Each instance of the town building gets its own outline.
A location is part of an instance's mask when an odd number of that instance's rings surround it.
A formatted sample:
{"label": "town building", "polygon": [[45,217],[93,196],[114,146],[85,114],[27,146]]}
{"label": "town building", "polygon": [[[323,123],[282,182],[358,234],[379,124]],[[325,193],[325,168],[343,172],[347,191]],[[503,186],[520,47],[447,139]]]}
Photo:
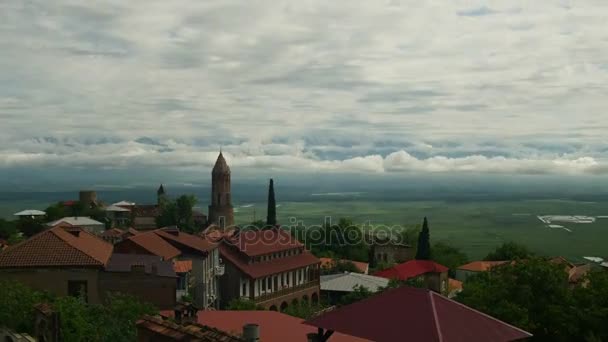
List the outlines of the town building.
{"label": "town building", "polygon": [[[124,253],[155,255],[174,262],[184,260],[189,260],[193,263],[188,287],[192,289],[193,295],[193,303],[200,309],[212,308],[218,306],[218,278],[223,272],[223,267],[220,263],[218,245],[201,237],[185,233],[173,226],[137,234],[126,239],[115,245],[115,252]],[[176,293],[183,295],[183,287]]]}
{"label": "town building", "polygon": [[212,180],[211,203],[209,206],[208,215],[209,215],[208,220],[209,225],[216,225],[223,229],[234,225],[234,210],[232,206],[231,195],[231,171],[221,151],[212,170]]}
{"label": "town building", "polygon": [[388,269],[374,273],[375,276],[403,281],[412,280],[421,280],[427,288],[436,292],[446,295],[449,293],[448,280],[448,268],[444,266],[429,260],[411,260]]}
{"label": "town building", "polygon": [[16,213],[12,215],[19,217],[20,219],[23,218],[32,218],[30,219],[38,218],[42,218],[47,214],[43,211],[31,209],[27,209]]}
{"label": "town building", "polygon": [[565,271],[568,275],[568,282],[573,286],[580,283],[585,280],[586,275],[592,270],[592,264],[575,264],[570,262],[563,257],[554,257],[548,260],[554,264],[563,266]]}
{"label": "town building", "polygon": [[248,299],[269,310],[283,310],[293,303],[300,301],[307,301],[318,302],[320,290],[320,260],[305,249],[303,245],[283,229],[275,227],[271,229],[243,231],[221,241],[220,248],[221,256],[225,264],[225,273],[221,280],[221,290],[222,306],[226,307],[233,299],[241,298]]}
{"label": "town building", "polygon": [[49,227],[53,227],[59,225],[68,225],[76,227],[80,227],[84,229],[93,234],[100,235],[105,229],[105,223],[100,222],[90,218],[91,217],[65,217],[58,220],[53,221],[46,224]]}
{"label": "town building", "polygon": [[140,232],[132,228],[124,230],[117,228],[112,228],[104,231],[100,236],[104,240],[114,245],[126,238],[135,235]]}
{"label": "town building", "polygon": [[114,255],[112,245],[82,228],[65,225],[58,225],[42,232],[25,241],[11,247],[0,253],[0,278],[13,280],[35,289],[44,290],[59,296],[74,296],[81,297],[89,303],[100,304],[111,293],[119,292],[132,295],[161,307],[171,307],[175,305],[176,277],[171,264],[160,259],[146,259],[131,255]]}
{"label": "town building", "polygon": [[402,263],[414,259],[416,251],[412,246],[400,242],[396,239],[388,237],[382,237],[374,235],[370,235],[370,259],[371,263],[375,268],[379,265],[391,265],[397,263]]}
{"label": "town building", "polygon": [[124,227],[128,226],[131,220],[131,210],[127,208],[115,205],[111,205],[103,208],[106,214],[106,218],[109,223],[109,227]]}
{"label": "town building", "polygon": [[364,288],[373,293],[377,292],[388,286],[390,280],[385,278],[363,274],[349,272],[336,274],[324,275],[320,276],[320,283],[321,295],[324,300],[330,304],[334,305],[339,304],[341,299],[343,296],[353,292],[358,288]]}
{"label": "town building", "polygon": [[358,302],[329,311],[309,320],[305,324],[318,328],[316,336],[311,336],[312,340],[317,342],[334,341],[334,335],[339,333],[380,342],[406,341],[429,342],[454,341],[481,342],[502,342],[523,340],[533,336],[529,333],[429,290],[409,287],[400,287]]}
{"label": "town building", "polygon": [[497,267],[508,263],[508,261],[474,261],[467,264],[458,267],[455,272],[455,278],[463,283],[470,276],[478,274],[482,272],[486,272],[495,267]]}

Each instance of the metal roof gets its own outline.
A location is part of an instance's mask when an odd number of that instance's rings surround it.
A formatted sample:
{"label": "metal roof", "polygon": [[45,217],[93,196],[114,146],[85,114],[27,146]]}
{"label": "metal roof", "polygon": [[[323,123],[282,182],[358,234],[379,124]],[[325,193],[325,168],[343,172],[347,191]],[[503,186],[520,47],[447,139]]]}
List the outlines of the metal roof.
{"label": "metal roof", "polygon": [[104,209],[105,211],[116,212],[128,212],[131,210],[118,206],[114,205],[110,205]]}
{"label": "metal roof", "polygon": [[345,273],[339,274],[325,275],[320,277],[320,285],[322,291],[329,291],[352,292],[355,286],[362,286],[373,292],[377,292],[381,287],[385,287],[389,284],[389,279],[368,275],[358,273],[346,272]]}
{"label": "metal roof", "polygon": [[24,210],[14,214],[14,216],[42,216],[47,214],[44,211],[28,209],[29,210]]}
{"label": "metal roof", "polygon": [[70,225],[77,226],[105,225],[104,224],[104,223],[94,220],[88,217],[64,217],[64,218],[51,222],[47,223],[47,226],[55,226],[61,223],[66,223]]}

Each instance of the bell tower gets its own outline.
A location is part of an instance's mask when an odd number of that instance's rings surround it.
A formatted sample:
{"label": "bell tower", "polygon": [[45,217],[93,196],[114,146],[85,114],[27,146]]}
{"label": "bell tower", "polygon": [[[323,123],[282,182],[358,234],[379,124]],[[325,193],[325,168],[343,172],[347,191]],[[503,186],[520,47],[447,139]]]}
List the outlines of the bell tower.
{"label": "bell tower", "polygon": [[221,228],[229,227],[234,225],[234,217],[233,208],[231,202],[231,171],[223,156],[222,152],[220,152],[212,172],[212,180],[211,203],[209,207],[209,223],[218,225]]}

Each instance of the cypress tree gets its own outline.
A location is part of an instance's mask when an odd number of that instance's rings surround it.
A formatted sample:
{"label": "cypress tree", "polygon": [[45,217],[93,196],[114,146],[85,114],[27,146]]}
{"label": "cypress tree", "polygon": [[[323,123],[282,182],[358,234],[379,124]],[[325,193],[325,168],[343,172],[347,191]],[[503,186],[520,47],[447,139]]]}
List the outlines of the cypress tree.
{"label": "cypress tree", "polygon": [[272,227],[276,225],[277,224],[276,211],[276,205],[273,179],[270,179],[268,195],[268,203],[267,216],[266,225]]}
{"label": "cypress tree", "polygon": [[419,233],[418,240],[417,250],[415,259],[419,260],[430,260],[431,256],[430,238],[430,234],[429,230],[427,217],[425,217],[423,223],[422,231]]}

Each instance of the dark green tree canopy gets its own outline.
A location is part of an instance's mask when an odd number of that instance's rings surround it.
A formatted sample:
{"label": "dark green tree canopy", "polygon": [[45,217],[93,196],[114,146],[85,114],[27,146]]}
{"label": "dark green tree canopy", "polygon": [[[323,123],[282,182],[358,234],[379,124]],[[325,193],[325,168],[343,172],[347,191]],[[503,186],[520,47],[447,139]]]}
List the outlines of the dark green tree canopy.
{"label": "dark green tree canopy", "polygon": [[417,248],[416,255],[415,259],[420,260],[431,260],[431,254],[430,235],[427,217],[425,217],[423,222],[423,226],[421,231],[419,234]]}
{"label": "dark green tree canopy", "polygon": [[525,259],[534,256],[534,253],[529,250],[526,246],[513,242],[505,242],[494,251],[489,253],[483,260],[490,261],[501,261],[508,260]]}
{"label": "dark green tree canopy", "polygon": [[273,179],[270,179],[268,194],[268,202],[266,226],[276,226],[277,222],[276,211],[276,204]]}

